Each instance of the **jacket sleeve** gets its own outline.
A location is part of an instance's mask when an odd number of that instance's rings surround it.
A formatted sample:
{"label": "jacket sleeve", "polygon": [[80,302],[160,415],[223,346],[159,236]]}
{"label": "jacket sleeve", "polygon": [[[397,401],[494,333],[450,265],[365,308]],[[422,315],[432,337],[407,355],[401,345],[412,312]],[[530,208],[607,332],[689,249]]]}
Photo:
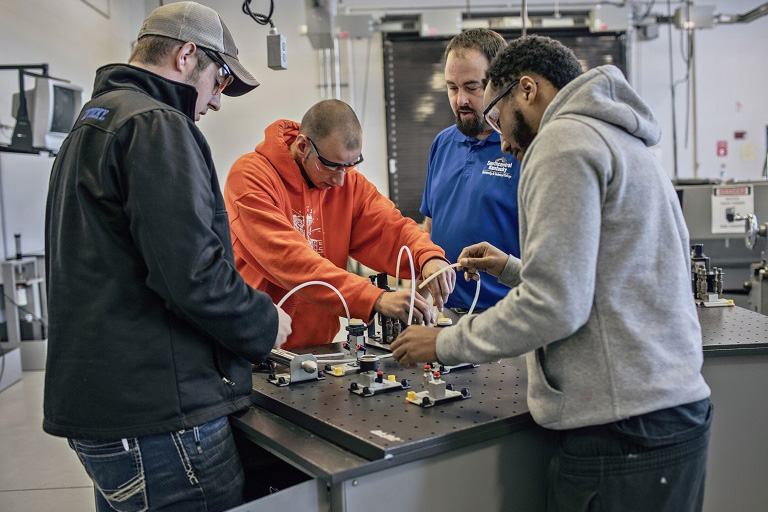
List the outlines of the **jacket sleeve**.
{"label": "jacket sleeve", "polygon": [[[146,285],[162,297],[168,309],[231,351],[251,361],[262,361],[274,345],[278,323],[277,313],[269,296],[248,286],[242,279],[234,266],[226,212],[206,142],[191,122],[175,111],[153,111],[136,116],[117,133],[116,150],[122,163],[113,169],[129,222],[129,229],[137,249],[147,268]],[[146,140],[150,135],[153,148],[147,148]]]}
{"label": "jacket sleeve", "polygon": [[[373,269],[395,275],[398,254],[402,246],[407,245],[413,254],[415,270],[420,275],[421,268],[429,259],[436,258],[445,259],[445,252],[431,241],[429,234],[419,227],[414,220],[404,217],[391,201],[378,192],[374,185],[358,173],[355,185],[357,189],[354,194],[356,200],[350,247],[350,255],[364,265]],[[410,266],[405,251],[401,257],[400,276],[410,280]]]}
{"label": "jacket sleeve", "polygon": [[[553,126],[539,136],[529,150],[521,183],[521,216],[528,228],[522,243],[522,265],[519,284],[493,307],[481,314],[464,317],[454,327],[445,329],[439,334],[436,347],[440,362],[454,364],[461,361],[486,362],[526,353],[572,335],[588,321],[594,304],[597,260],[599,251],[603,193],[607,174],[612,166],[612,151],[598,135],[579,124],[580,140],[573,140],[573,130],[558,130]],[[502,278],[509,284],[515,283],[516,261],[509,261]]]}
{"label": "jacket sleeve", "polygon": [[[239,183],[237,194],[233,194],[229,185],[227,189],[227,200],[231,216],[231,228],[240,249],[238,256],[272,283],[287,291],[305,282],[320,279],[336,287],[346,301],[351,316],[367,320],[376,301],[383,291],[373,286],[368,279],[348,272],[313,250],[303,235],[297,231],[283,209],[276,189],[266,176],[270,173],[259,172],[260,166],[270,165],[260,161],[258,156],[249,156],[240,159],[234,166],[229,179],[253,179],[248,183]],[[346,316],[342,303],[333,291],[323,286],[308,286],[296,292],[299,297],[317,305],[336,316]]]}

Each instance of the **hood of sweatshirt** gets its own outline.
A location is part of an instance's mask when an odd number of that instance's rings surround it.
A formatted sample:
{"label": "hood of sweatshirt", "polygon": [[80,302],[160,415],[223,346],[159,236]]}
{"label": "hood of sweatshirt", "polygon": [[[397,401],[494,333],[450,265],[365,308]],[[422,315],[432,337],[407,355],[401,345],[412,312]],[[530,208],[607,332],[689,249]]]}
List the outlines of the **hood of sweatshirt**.
{"label": "hood of sweatshirt", "polygon": [[659,125],[650,109],[628,83],[620,70],[611,64],[591,69],[578,77],[561,89],[547,108],[542,118],[539,131],[548,123],[559,117],[573,115],[584,116],[611,124],[642,140],[648,147],[659,143],[661,132]]}
{"label": "hood of sweatshirt", "polygon": [[267,159],[280,175],[290,192],[299,192],[308,188],[307,184],[298,165],[291,154],[290,147],[298,136],[300,124],[293,121],[282,119],[274,122],[266,128],[264,140],[256,146],[255,151]]}

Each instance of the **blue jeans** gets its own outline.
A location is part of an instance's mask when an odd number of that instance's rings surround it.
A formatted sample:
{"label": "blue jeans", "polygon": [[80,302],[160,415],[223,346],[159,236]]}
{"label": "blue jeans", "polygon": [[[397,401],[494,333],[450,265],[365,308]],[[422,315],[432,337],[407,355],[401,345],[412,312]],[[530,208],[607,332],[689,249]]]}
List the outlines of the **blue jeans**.
{"label": "blue jeans", "polygon": [[106,442],[76,439],[69,439],[70,447],[74,450],[94,483],[97,512],[183,511],[224,511],[243,503],[244,478],[240,460],[236,450],[227,416],[194,428],[163,434]]}
{"label": "blue jeans", "polygon": [[700,512],[702,508],[706,473],[706,464],[712,409],[709,399],[650,413],[609,424],[561,432],[560,447],[551,461],[549,469],[547,499],[547,512]]}

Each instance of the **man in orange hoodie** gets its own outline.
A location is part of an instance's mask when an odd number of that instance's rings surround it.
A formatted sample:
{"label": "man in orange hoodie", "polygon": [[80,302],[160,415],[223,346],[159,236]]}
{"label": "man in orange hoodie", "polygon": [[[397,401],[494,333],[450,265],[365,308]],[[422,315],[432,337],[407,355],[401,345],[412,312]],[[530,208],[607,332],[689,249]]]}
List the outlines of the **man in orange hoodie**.
{"label": "man in orange hoodie", "polygon": [[[248,284],[269,294],[276,303],[295,286],[311,280],[322,280],[336,287],[347,302],[351,316],[369,321],[376,311],[407,322],[411,298],[410,291],[385,293],[366,278],[345,271],[349,255],[368,267],[394,275],[398,253],[404,244],[412,251],[417,273],[426,278],[448,265],[442,249],[434,244],[412,219],[404,218],[394,205],[354,168],[363,161],[361,126],[352,108],[340,100],[324,100],[311,107],[300,124],[287,120],[277,120],[265,130],[265,140],[234,164],[227,179],[224,194],[228,213],[237,268]],[[339,330],[339,317],[346,314],[337,294],[325,286],[308,286],[294,293],[282,307],[293,319],[293,331],[282,348],[294,348],[330,343]],[[440,309],[455,286],[455,271],[443,272],[428,284],[435,304]],[[424,298],[415,294],[413,323],[432,323],[433,314]],[[405,254],[401,261],[400,275],[410,280],[410,267]]]}

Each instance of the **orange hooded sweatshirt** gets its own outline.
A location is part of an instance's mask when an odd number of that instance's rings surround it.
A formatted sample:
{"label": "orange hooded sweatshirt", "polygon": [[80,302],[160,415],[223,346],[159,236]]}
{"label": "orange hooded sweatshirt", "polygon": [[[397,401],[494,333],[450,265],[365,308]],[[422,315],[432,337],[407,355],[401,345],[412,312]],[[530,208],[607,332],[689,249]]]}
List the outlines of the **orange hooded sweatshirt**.
{"label": "orange hooded sweatshirt", "polygon": [[[238,159],[232,167],[226,181],[224,195],[229,218],[237,269],[248,284],[269,294],[276,304],[291,288],[311,280],[323,280],[335,286],[346,300],[351,316],[370,321],[375,303],[382,291],[365,278],[346,271],[348,256],[373,269],[394,275],[398,253],[402,245],[408,245],[413,254],[418,274],[422,265],[434,257],[444,258],[444,251],[430,241],[429,236],[411,218],[404,218],[391,201],[379,193],[373,184],[355,170],[348,171],[343,186],[325,190],[310,188],[290,152],[290,146],[298,135],[299,123],[280,119],[265,129],[265,140],[249,153]],[[330,343],[340,328],[338,317],[346,315],[341,301],[333,291],[325,286],[312,285],[293,293],[282,307],[292,318],[292,332],[283,348],[294,348]],[[404,253],[399,275],[411,279],[408,259]]]}

